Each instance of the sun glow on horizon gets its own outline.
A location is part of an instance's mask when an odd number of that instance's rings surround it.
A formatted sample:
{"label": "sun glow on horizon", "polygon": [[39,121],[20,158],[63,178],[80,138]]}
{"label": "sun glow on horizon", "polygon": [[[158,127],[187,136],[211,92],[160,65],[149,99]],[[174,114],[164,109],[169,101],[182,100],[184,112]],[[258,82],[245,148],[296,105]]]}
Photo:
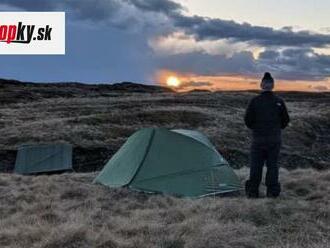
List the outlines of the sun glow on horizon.
{"label": "sun glow on horizon", "polygon": [[176,88],[180,86],[181,85],[181,81],[179,80],[180,79],[174,76],[169,76],[166,81],[167,86],[171,87],[175,87]]}
{"label": "sun glow on horizon", "polygon": [[[181,92],[194,90],[223,91],[231,91],[260,90],[260,82],[262,75],[256,76],[230,75],[217,75],[211,76],[191,74],[168,70],[159,70],[155,76],[155,81],[159,83],[162,86],[171,88],[176,91]],[[275,91],[292,91],[315,92],[330,92],[330,78],[325,80],[316,82],[304,81],[283,80],[275,78],[276,82],[275,87]]]}

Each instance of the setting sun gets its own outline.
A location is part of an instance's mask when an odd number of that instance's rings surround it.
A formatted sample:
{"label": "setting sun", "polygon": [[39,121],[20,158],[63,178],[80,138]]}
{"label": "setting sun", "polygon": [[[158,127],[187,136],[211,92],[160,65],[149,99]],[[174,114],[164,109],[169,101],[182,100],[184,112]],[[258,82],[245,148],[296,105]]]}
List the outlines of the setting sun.
{"label": "setting sun", "polygon": [[167,86],[174,87],[179,87],[181,85],[181,81],[176,77],[175,76],[172,76],[168,77],[166,82]]}

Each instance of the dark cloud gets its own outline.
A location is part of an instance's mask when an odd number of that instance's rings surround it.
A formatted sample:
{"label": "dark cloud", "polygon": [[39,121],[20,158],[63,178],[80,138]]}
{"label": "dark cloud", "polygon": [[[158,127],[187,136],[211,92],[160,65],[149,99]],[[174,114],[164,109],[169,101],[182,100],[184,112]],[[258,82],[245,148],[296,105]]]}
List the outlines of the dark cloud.
{"label": "dark cloud", "polygon": [[219,75],[226,73],[230,73],[251,74],[256,71],[255,63],[252,52],[242,52],[234,54],[232,57],[227,57],[223,55],[213,55],[198,51],[185,54],[178,54],[167,56],[159,57],[158,59],[160,68],[165,68],[169,70],[175,70],[188,73],[193,73],[206,76]]}
{"label": "dark cloud", "polygon": [[281,54],[277,51],[271,50],[267,50],[263,52],[259,55],[259,59],[269,60],[273,60],[277,59],[280,55]]}
{"label": "dark cloud", "polygon": [[175,15],[173,17],[175,25],[189,34],[193,35],[197,40],[209,40],[230,39],[237,42],[248,42],[256,45],[265,46],[301,46],[324,47],[328,46],[330,43],[330,35],[318,34],[305,31],[295,32],[287,28],[278,30],[268,27],[254,26],[250,24],[246,23],[241,24],[233,21],[229,21],[218,19],[206,18],[198,16],[193,16]]}
{"label": "dark cloud", "polygon": [[[123,5],[129,4],[135,6],[139,9],[146,11],[158,12],[162,12],[166,14],[170,14],[172,12],[179,11],[184,9],[181,5],[175,2],[164,0],[154,0],[150,1],[138,0],[2,0],[0,4],[5,4],[13,6],[19,8],[23,10],[32,11],[49,11],[59,9],[70,10],[70,6],[71,7],[79,12],[83,12],[87,13],[83,17],[88,15],[86,9],[89,9],[90,15],[95,15],[100,13],[101,8],[103,8],[103,12],[110,10],[110,16],[113,9],[114,10],[117,9],[119,5]],[[78,10],[79,7],[82,10]],[[101,16],[106,16],[102,14]]]}
{"label": "dark cloud", "polygon": [[[220,19],[186,15],[184,6],[169,0],[29,0],[1,0],[2,9],[6,5],[10,7],[30,11],[66,11],[69,20],[88,21],[98,24],[102,22],[108,24],[99,29],[82,30],[86,36],[76,39],[79,35],[72,31],[78,27],[68,26],[68,44],[74,44],[67,50],[68,54],[60,59],[62,63],[55,63],[54,56],[35,60],[39,63],[35,70],[39,69],[39,65],[53,67],[53,63],[61,65],[66,64],[69,76],[74,75],[69,67],[73,65],[72,61],[79,62],[75,68],[79,77],[88,73],[87,69],[93,67],[94,63],[89,64],[89,61],[99,61],[102,66],[98,66],[95,70],[103,69],[105,75],[102,80],[108,76],[108,66],[111,65],[111,72],[116,79],[127,75],[127,65],[130,65],[130,72],[136,67],[140,69],[133,75],[140,79],[137,75],[152,74],[150,71],[158,68],[210,76],[227,74],[256,75],[264,71],[272,71],[277,78],[292,80],[309,80],[313,81],[322,80],[330,76],[330,56],[316,53],[312,48],[319,47],[326,47],[330,45],[330,35],[309,32],[305,31],[295,32],[292,27],[285,27],[279,30],[268,27],[254,26],[247,23],[240,23]],[[251,52],[237,52],[231,57],[209,54],[202,51],[164,56],[156,55],[148,45],[148,39],[159,34],[176,31],[182,31],[198,40],[228,40],[232,42],[244,42],[266,48],[256,60]],[[143,31],[133,33],[121,31],[136,25],[147,23],[151,24],[150,33]],[[11,57],[12,64],[8,65],[7,71],[13,71],[21,62],[21,57]],[[84,48],[74,54],[70,53],[78,43]],[[89,41],[85,39],[94,35],[103,39]],[[108,56],[104,56],[105,50],[109,52]],[[24,69],[21,74],[28,73]],[[208,83],[206,82],[189,82],[193,83]],[[85,28],[81,24],[79,28]],[[94,42],[95,46],[89,46]]]}
{"label": "dark cloud", "polygon": [[67,30],[66,55],[62,56],[47,55],[39,56],[8,56],[4,55],[0,56],[1,72],[1,77],[6,78],[12,78],[24,81],[33,81],[44,82],[75,81],[96,83],[100,82],[103,83],[127,81],[149,83],[154,82],[150,76],[157,70],[154,65],[153,55],[149,48],[144,36],[139,36],[129,32],[123,32],[116,28],[110,27],[105,30],[100,28],[95,29],[87,28],[83,25],[68,25]]}
{"label": "dark cloud", "polygon": [[[4,0],[2,3],[28,10],[63,10],[71,12],[78,18],[98,21],[99,20],[108,20],[114,17],[119,10],[121,19],[125,19],[125,15],[130,16],[130,8],[134,8],[142,12],[149,12],[162,14],[167,16],[168,20],[174,24],[174,28],[182,30],[188,34],[193,35],[198,40],[214,40],[229,39],[236,42],[246,42],[261,46],[296,46],[325,47],[330,45],[330,35],[314,33],[307,31],[294,32],[291,27],[285,27],[279,30],[268,27],[256,26],[246,23],[241,24],[234,21],[229,21],[216,18],[209,18],[198,16],[188,16],[184,14],[184,7],[176,2],[168,0],[154,0],[150,1],[142,0],[74,0],[67,1],[61,0],[56,1],[46,0],[32,0],[28,1],[22,0]],[[130,21],[129,25],[133,24]]]}
{"label": "dark cloud", "polygon": [[116,17],[116,15],[121,9],[123,7],[121,2],[116,0],[107,1],[101,0],[96,0],[92,1],[88,0],[69,0],[71,1],[66,1],[62,3],[59,2],[58,7],[64,10],[66,9],[70,11],[74,14],[76,18],[85,20],[98,21],[106,20],[110,18]]}
{"label": "dark cloud", "polygon": [[[144,16],[143,13],[147,13],[149,12],[161,14],[165,16],[169,15],[173,12],[178,12],[184,9],[181,5],[175,2],[164,0],[154,0],[150,1],[136,0],[28,0],[30,1],[22,0],[3,0],[1,3],[11,7],[18,8],[22,10],[33,11],[66,11],[69,17],[85,21],[87,20],[97,22],[104,21],[104,22],[113,24],[117,26],[119,22],[126,23],[126,26],[120,25],[119,28],[127,28],[131,25],[137,25],[144,19],[150,19],[143,21],[156,22],[155,18]],[[126,19],[135,19],[127,24]]]}
{"label": "dark cloud", "polygon": [[294,32],[292,27],[288,26],[278,30],[269,27],[255,26],[248,23],[241,24],[234,21],[229,21],[216,18],[210,18],[198,16],[197,15],[191,16],[184,15],[181,11],[185,9],[180,5],[170,0],[156,0],[152,1],[134,0],[129,0],[135,7],[141,10],[146,11],[160,12],[165,14],[174,22],[174,26],[177,28],[183,29],[186,33],[194,36],[198,40],[213,40],[230,39],[237,42],[247,42],[262,46],[302,46],[325,47],[330,45],[330,35],[319,34],[306,31]]}
{"label": "dark cloud", "polygon": [[323,80],[328,77],[330,77],[330,55],[325,55],[319,54],[313,51],[313,49],[307,48],[296,48],[292,49],[285,49],[281,51],[266,50],[265,52],[261,53],[257,62],[259,69],[266,71],[270,70],[276,73],[279,78],[291,80],[313,80],[311,81]]}
{"label": "dark cloud", "polygon": [[142,0],[125,0],[129,3],[133,5],[137,8],[143,11],[147,11],[161,13],[170,16],[174,14],[180,14],[181,10],[182,11],[186,9],[180,4],[172,1],[164,0],[154,0],[150,1]]}
{"label": "dark cloud", "polygon": [[2,4],[6,4],[10,6],[19,8],[23,10],[32,11],[49,11],[54,9],[58,6],[58,2],[60,1],[39,0],[32,0],[28,1],[24,0],[2,0],[1,3]]}
{"label": "dark cloud", "polygon": [[225,74],[248,75],[252,76],[261,74],[265,71],[270,71],[275,75],[277,79],[291,80],[316,81],[324,80],[330,76],[330,56],[318,54],[311,49],[302,48],[297,49],[271,50],[267,50],[261,53],[258,58],[254,58],[251,52],[239,52],[230,57],[222,55],[214,55],[203,52],[194,52],[183,54],[177,54],[158,58],[158,66],[165,69],[207,76],[220,76]]}
{"label": "dark cloud", "polygon": [[30,1],[22,0],[2,0],[1,3],[24,10],[31,11],[65,11],[71,16],[80,20],[84,20],[99,21],[109,20],[114,17],[118,17],[117,14],[124,14],[120,12],[125,6],[124,1],[116,0],[28,0]]}

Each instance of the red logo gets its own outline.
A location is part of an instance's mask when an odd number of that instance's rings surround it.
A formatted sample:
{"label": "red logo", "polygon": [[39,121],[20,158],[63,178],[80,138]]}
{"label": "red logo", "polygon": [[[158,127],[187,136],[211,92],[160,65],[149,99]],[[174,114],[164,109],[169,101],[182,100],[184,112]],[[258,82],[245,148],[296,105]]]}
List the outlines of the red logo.
{"label": "red logo", "polygon": [[39,41],[46,40],[44,41],[51,40],[51,35],[52,29],[48,24],[44,27],[38,28],[36,31],[35,25],[25,25],[21,22],[20,22],[16,25],[0,25],[0,42],[12,43],[29,43],[33,40],[37,40]]}

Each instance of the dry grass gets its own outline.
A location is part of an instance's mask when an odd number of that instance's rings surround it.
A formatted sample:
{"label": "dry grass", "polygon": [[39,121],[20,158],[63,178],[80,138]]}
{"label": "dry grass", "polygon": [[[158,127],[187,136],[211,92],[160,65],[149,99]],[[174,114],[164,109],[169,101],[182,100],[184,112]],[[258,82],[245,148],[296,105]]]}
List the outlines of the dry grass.
{"label": "dry grass", "polygon": [[[284,192],[280,199],[268,199],[250,200],[241,195],[222,198],[187,199],[156,195],[147,195],[123,189],[113,189],[91,184],[97,173],[30,176],[22,176],[0,173],[0,247],[21,248],[95,247],[110,248],[156,247],[165,248],[220,248],[224,247],[319,248],[330,247],[330,170],[317,171],[310,168],[328,169],[330,165],[330,94],[284,93],[280,95],[287,101],[292,119],[291,126],[285,131],[281,160],[281,166],[291,170],[281,169],[281,176]],[[233,167],[240,168],[237,172],[243,182],[246,178],[249,146],[249,133],[243,122],[243,114],[249,100],[256,93],[248,92],[199,92],[183,94],[165,93],[138,87],[138,91],[146,91],[149,93],[114,92],[110,86],[57,85],[42,85],[0,84],[0,172],[13,167],[17,147],[23,143],[37,143],[65,141],[74,145],[74,165],[83,171],[100,168],[133,132],[143,127],[187,128],[200,130],[208,136]]]}
{"label": "dry grass", "polygon": [[[330,247],[330,171],[318,172],[308,169],[291,172],[282,169],[281,174],[285,192],[281,198],[274,200],[270,199],[248,200],[244,196],[220,197],[212,197],[200,199],[183,199],[157,195],[147,195],[123,189],[110,189],[100,185],[91,184],[96,173],[80,174],[69,174],[45,176],[24,176],[0,174],[0,219],[0,247],[42,247],[46,248],[71,247],[146,247],[190,247],[194,248],[231,247],[315,247]],[[247,169],[237,171],[243,181],[246,177]]]}
{"label": "dry grass", "polygon": [[[105,162],[124,142],[132,133],[143,127],[160,126],[170,128],[184,128],[200,130],[208,136],[224,156],[237,168],[245,167],[248,160],[249,142],[249,133],[243,122],[244,111],[248,102],[255,94],[250,92],[226,92],[220,93],[200,92],[185,94],[161,93],[122,93],[105,97],[101,94],[86,95],[73,97],[62,97],[55,94],[52,98],[40,98],[26,102],[18,100],[14,102],[0,105],[0,149],[5,155],[7,151],[15,151],[20,144],[63,141],[73,144],[75,149],[74,166],[87,168],[98,156],[97,167],[101,168]],[[320,94],[289,93],[281,95],[287,101],[292,119],[291,125],[285,132],[281,163],[284,168],[303,168],[311,166],[315,168],[328,168],[330,159],[330,111],[328,107],[330,103],[329,94]],[[15,161],[3,161],[7,167]],[[0,159],[8,160],[0,151]]]}

